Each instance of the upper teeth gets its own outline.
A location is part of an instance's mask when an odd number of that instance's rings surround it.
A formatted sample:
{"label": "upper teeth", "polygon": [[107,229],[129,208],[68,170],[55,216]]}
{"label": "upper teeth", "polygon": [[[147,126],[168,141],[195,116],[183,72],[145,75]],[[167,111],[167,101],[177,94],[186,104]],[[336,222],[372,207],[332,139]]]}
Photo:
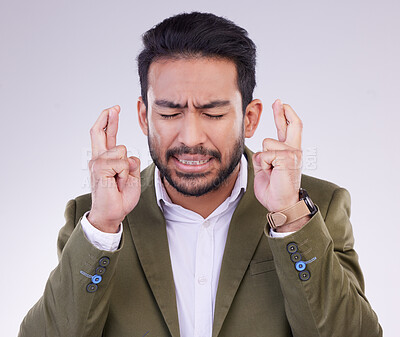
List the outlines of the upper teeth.
{"label": "upper teeth", "polygon": [[179,159],[180,162],[184,164],[191,165],[198,165],[203,164],[209,161],[209,159],[205,160],[196,161],[192,160],[187,160]]}

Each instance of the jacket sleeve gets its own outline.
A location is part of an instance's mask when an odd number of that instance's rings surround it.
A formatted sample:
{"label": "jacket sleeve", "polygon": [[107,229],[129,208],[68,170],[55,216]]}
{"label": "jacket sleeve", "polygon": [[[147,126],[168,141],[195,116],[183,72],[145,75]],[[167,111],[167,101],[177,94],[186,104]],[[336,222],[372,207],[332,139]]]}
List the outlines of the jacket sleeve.
{"label": "jacket sleeve", "polygon": [[86,239],[81,226],[81,218],[77,218],[77,207],[75,199],[68,201],[65,212],[66,225],[60,230],[58,241],[58,250],[59,264],[51,273],[47,282],[43,295],[25,317],[20,328],[19,337],[51,337],[61,336],[92,337],[101,336],[107,316],[113,281],[113,277],[123,242],[122,238],[120,248],[114,252],[102,251],[97,249]]}
{"label": "jacket sleeve", "polygon": [[378,322],[377,316],[365,297],[363,276],[358,261],[358,257],[353,247],[354,243],[352,228],[349,218],[350,214],[350,195],[345,188],[337,188],[333,193],[326,213],[324,218],[319,210],[301,230],[283,238],[268,238],[273,254],[278,275],[285,301],[285,311],[295,337],[352,336],[373,337],[382,336],[382,329]]}

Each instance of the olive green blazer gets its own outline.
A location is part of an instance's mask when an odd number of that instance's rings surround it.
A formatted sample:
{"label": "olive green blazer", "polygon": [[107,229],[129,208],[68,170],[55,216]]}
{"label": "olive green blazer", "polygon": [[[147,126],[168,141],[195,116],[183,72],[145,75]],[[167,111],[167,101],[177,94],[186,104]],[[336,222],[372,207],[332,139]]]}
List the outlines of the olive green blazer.
{"label": "olive green blazer", "polygon": [[[284,238],[271,238],[264,234],[267,210],[259,203],[254,194],[254,173],[251,158],[252,152],[246,148],[245,155],[248,161],[248,186],[232,217],[225,247],[215,305],[213,337],[285,337],[294,336],[301,337],[325,336],[356,337],[382,336],[382,329],[364,294],[364,282],[357,255],[353,248],[354,241],[350,220],[350,195],[346,190],[332,183],[302,174],[301,184],[318,207],[318,211],[301,230]],[[119,249],[114,252],[97,250],[86,238],[81,227],[81,216],[91,208],[91,194],[86,194],[69,201],[65,211],[66,222],[60,231],[58,241],[59,263],[48,279],[43,296],[28,313],[21,325],[19,336],[118,337],[147,337],[180,336],[174,282],[170,258],[164,217],[156,202],[154,183],[154,163],[142,171],[142,191],[139,203],[123,222],[123,236]],[[95,285],[89,277],[101,273],[102,280]]]}

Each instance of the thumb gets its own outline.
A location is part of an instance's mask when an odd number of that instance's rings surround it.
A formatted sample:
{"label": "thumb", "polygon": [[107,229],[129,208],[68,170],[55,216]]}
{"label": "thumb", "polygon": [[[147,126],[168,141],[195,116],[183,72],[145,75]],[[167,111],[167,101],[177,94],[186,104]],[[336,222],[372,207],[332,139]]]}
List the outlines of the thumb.
{"label": "thumb", "polygon": [[122,191],[125,195],[127,193],[129,194],[133,192],[134,193],[140,185],[140,162],[139,158],[132,156],[128,157],[129,167],[129,175],[128,173],[126,184],[123,186]]}
{"label": "thumb", "polygon": [[262,170],[260,159],[260,156],[259,156],[261,152],[258,152],[253,154],[252,158],[254,170],[255,173],[260,172],[258,171]]}
{"label": "thumb", "polygon": [[134,176],[136,177],[140,176],[140,159],[136,157],[132,156],[131,155],[128,159],[129,165],[129,174]]}
{"label": "thumb", "polygon": [[257,152],[253,157],[253,162],[255,174],[259,173],[261,171],[267,172],[271,172],[273,168],[273,162],[276,158],[276,151],[265,151],[263,152]]}

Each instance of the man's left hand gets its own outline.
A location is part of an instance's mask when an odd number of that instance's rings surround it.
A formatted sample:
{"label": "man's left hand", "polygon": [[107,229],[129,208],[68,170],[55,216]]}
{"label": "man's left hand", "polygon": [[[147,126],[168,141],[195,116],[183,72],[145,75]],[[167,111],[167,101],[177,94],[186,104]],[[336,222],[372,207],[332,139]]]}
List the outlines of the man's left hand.
{"label": "man's left hand", "polygon": [[[303,127],[302,122],[290,105],[284,104],[278,99],[272,105],[275,123],[279,140],[269,138],[263,139],[263,151],[253,154],[253,162],[255,174],[254,185],[254,191],[259,202],[271,212],[277,212],[294,205],[299,199],[299,191],[301,179],[302,155],[301,145],[302,129]],[[278,231],[294,231],[300,229],[307,221],[309,217],[306,217],[278,228]]]}

